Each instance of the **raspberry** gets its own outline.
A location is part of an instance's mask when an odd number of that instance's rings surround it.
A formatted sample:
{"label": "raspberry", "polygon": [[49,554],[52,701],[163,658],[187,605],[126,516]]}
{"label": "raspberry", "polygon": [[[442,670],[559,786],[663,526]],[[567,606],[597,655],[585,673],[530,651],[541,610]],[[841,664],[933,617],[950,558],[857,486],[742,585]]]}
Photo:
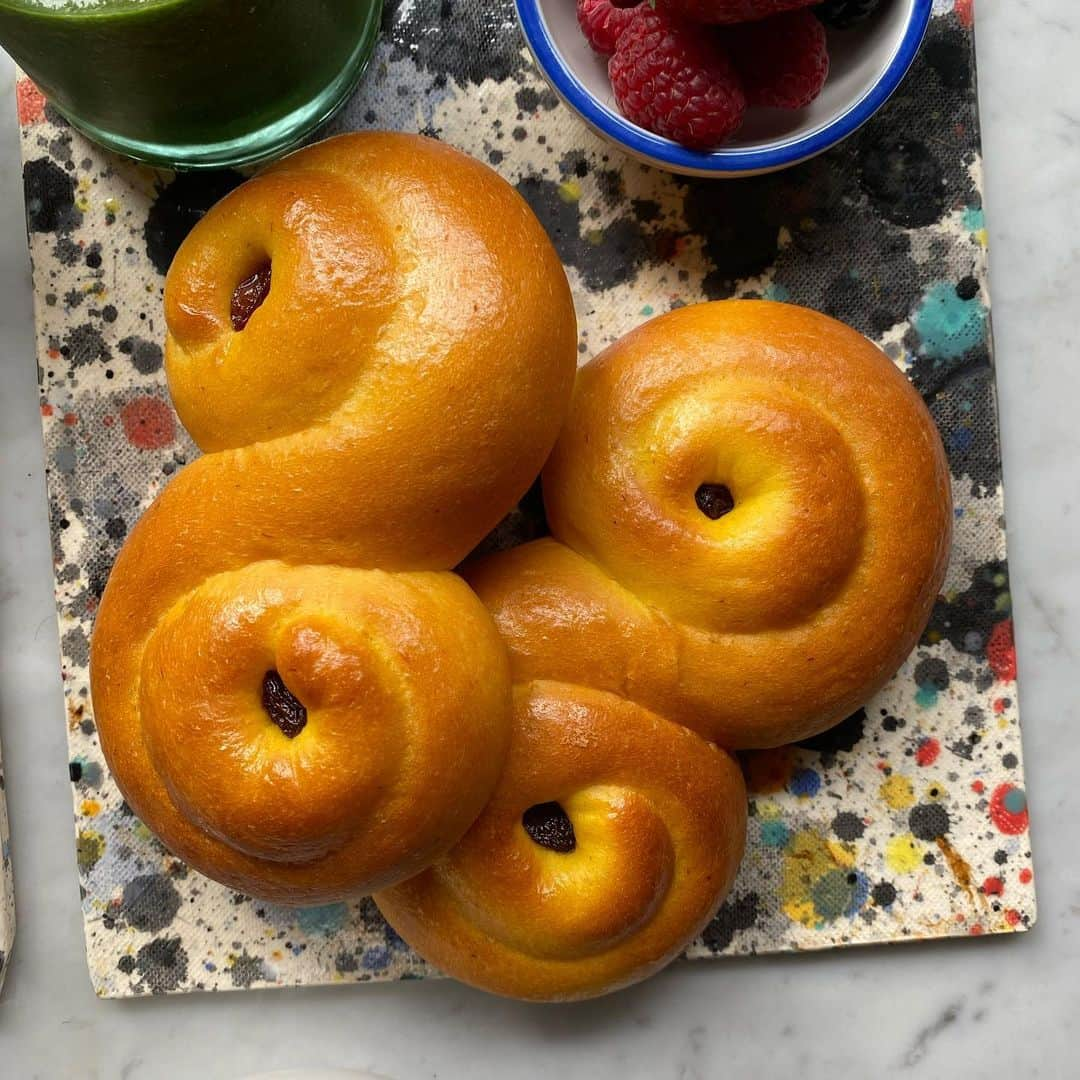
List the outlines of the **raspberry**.
{"label": "raspberry", "polygon": [[742,81],[748,105],[796,109],[806,106],[818,96],[828,76],[829,64],[825,27],[809,10],[789,12],[763,21],[725,28],[721,34],[721,39]]}
{"label": "raspberry", "polygon": [[754,21],[799,8],[811,6],[820,0],[662,0],[671,11],[692,21],[711,24],[730,24]]}
{"label": "raspberry", "polygon": [[577,0],[577,17],[579,25],[587,41],[596,52],[609,56],[614,53],[619,36],[630,22],[636,4],[630,5],[623,2],[615,4],[610,0]]}
{"label": "raspberry", "polygon": [[693,148],[706,149],[717,146],[739,129],[747,103],[737,75],[712,34],[645,3],[635,10],[631,22],[619,37],[615,53],[609,61],[609,75],[617,103],[627,118],[652,132]]}
{"label": "raspberry", "polygon": [[873,14],[881,5],[881,0],[826,0],[815,8],[816,15],[829,25],[838,29],[844,29],[856,24]]}

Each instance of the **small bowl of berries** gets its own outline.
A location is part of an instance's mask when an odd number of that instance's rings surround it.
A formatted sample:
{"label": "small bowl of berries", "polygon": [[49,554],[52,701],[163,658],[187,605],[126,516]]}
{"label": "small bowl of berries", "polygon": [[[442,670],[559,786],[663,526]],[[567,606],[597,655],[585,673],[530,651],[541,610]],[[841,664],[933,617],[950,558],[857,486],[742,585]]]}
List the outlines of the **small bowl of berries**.
{"label": "small bowl of berries", "polygon": [[515,0],[523,33],[538,66],[557,94],[593,129],[642,161],[675,173],[712,177],[737,177],[772,172],[801,162],[832,147],[870,118],[898,86],[917,53],[929,23],[934,0]]}

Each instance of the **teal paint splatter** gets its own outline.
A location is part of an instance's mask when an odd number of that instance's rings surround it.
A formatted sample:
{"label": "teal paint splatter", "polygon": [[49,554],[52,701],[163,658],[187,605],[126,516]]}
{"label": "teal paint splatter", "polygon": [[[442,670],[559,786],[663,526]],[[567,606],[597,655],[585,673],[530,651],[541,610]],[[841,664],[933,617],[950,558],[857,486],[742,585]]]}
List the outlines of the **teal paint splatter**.
{"label": "teal paint splatter", "polygon": [[776,820],[764,821],[761,827],[761,842],[765,845],[771,847],[785,847],[790,837],[790,831],[782,821]]}
{"label": "teal paint splatter", "polygon": [[915,697],[916,704],[922,708],[930,708],[937,704],[938,696],[938,691],[932,684],[926,684],[920,686],[917,691]]}
{"label": "teal paint splatter", "polygon": [[969,206],[964,210],[962,218],[963,225],[966,230],[972,233],[979,232],[985,228],[985,215],[983,209],[980,207]]}
{"label": "teal paint splatter", "polygon": [[764,299],[779,302],[791,302],[791,292],[786,286],[776,283],[769,283],[763,291],[763,295]]}
{"label": "teal paint splatter", "polygon": [[1005,794],[1003,801],[1004,808],[1010,813],[1016,815],[1023,813],[1027,806],[1026,793],[1021,789],[1013,788]]}
{"label": "teal paint splatter", "polygon": [[296,919],[299,926],[306,934],[311,935],[319,934],[328,935],[339,929],[344,925],[348,912],[347,905],[343,903],[334,903],[320,906],[298,909],[296,913]]}
{"label": "teal paint splatter", "polygon": [[960,299],[953,283],[943,282],[931,287],[914,313],[912,323],[922,342],[921,353],[936,358],[953,359],[985,342],[987,314],[986,308],[978,297],[967,300]]}

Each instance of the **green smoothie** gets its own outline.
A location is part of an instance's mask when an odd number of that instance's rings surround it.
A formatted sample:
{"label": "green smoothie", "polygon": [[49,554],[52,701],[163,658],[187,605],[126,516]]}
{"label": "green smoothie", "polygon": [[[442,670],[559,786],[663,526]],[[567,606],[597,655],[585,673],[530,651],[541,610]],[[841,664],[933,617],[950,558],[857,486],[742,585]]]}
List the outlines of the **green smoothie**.
{"label": "green smoothie", "polygon": [[375,43],[382,0],[0,0],[0,43],[48,97],[77,126],[106,146],[155,163],[185,167],[247,163],[282,151],[334,112],[356,83]]}

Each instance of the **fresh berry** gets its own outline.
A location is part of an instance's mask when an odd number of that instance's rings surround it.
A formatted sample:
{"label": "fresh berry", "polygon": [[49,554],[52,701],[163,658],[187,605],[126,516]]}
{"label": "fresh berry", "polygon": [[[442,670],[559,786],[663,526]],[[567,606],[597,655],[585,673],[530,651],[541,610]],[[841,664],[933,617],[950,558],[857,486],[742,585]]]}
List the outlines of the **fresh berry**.
{"label": "fresh berry", "polygon": [[760,20],[781,13],[816,4],[820,0],[661,0],[674,13],[695,22],[711,24],[733,24]]}
{"label": "fresh berry", "polygon": [[867,18],[881,6],[882,0],[826,0],[815,8],[815,12],[826,24],[837,29],[845,29]]}
{"label": "fresh berry", "polygon": [[748,105],[796,109],[806,106],[819,95],[828,75],[829,63],[825,28],[819,19],[808,10],[790,12],[762,21],[725,28],[721,33],[721,40],[742,81]]}
{"label": "fresh berry", "polygon": [[619,36],[629,23],[635,6],[639,0],[629,4],[622,0],[617,4],[609,0],[577,0],[577,19],[583,33],[591,47],[598,53],[608,56],[614,53]]}
{"label": "fresh berry", "polygon": [[693,148],[706,149],[717,146],[736,132],[742,121],[747,103],[736,72],[711,33],[677,18],[666,11],[643,4],[634,10],[632,20],[619,37],[616,50],[609,62],[609,75],[617,103],[627,118],[652,132]]}

